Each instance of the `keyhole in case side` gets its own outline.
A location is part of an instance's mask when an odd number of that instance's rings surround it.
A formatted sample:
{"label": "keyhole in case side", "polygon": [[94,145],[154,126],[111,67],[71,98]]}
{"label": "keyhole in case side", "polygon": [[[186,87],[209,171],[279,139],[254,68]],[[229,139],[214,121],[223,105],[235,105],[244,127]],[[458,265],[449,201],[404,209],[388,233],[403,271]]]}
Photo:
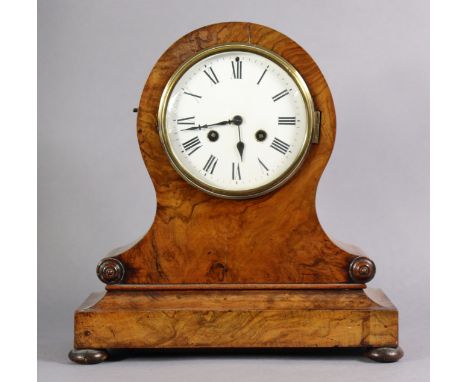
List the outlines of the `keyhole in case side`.
{"label": "keyhole in case side", "polygon": [[208,132],[207,136],[210,142],[216,142],[219,138],[219,133],[216,131],[212,130]]}
{"label": "keyhole in case side", "polygon": [[257,141],[262,142],[267,138],[267,133],[263,130],[258,130],[255,134]]}

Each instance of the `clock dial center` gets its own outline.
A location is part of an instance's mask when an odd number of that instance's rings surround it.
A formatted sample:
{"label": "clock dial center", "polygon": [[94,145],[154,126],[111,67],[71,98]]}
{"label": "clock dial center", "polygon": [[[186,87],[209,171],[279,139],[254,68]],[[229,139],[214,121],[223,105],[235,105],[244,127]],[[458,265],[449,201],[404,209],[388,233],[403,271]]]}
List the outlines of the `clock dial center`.
{"label": "clock dial center", "polygon": [[242,124],[243,120],[243,118],[241,116],[237,115],[235,115],[232,120],[232,123],[237,126],[240,126]]}

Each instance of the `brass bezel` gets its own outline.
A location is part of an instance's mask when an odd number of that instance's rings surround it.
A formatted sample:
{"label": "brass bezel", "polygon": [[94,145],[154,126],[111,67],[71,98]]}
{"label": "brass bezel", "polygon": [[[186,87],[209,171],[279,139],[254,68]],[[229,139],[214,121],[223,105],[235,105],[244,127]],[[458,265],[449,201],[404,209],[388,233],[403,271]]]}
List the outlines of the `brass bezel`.
{"label": "brass bezel", "polygon": [[[311,141],[318,144],[318,132],[319,112],[315,111],[312,97],[306,83],[298,71],[291,64],[278,54],[259,46],[243,43],[226,43],[221,45],[208,48],[200,51],[183,63],[174,73],[168,81],[162,94],[158,112],[158,128],[161,141],[171,163],[175,170],[181,175],[183,179],[196,188],[214,196],[231,199],[244,199],[257,197],[268,193],[278,188],[288,181],[297,171],[304,160],[309,148]],[[306,105],[307,120],[307,131],[298,156],[286,171],[281,176],[270,182],[262,186],[246,190],[227,190],[213,187],[203,182],[191,175],[190,171],[182,164],[174,154],[167,135],[166,126],[166,113],[169,99],[173,89],[184,73],[191,67],[203,59],[212,55],[230,51],[241,51],[253,53],[261,55],[277,64],[288,73],[298,87]]]}

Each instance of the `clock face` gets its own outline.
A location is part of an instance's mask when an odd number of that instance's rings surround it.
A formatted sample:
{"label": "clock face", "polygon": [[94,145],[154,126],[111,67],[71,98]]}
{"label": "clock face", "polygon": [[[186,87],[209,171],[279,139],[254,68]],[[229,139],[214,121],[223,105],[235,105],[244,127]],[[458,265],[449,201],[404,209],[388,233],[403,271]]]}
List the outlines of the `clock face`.
{"label": "clock face", "polygon": [[311,135],[311,99],[306,86],[294,68],[272,53],[265,55],[265,51],[254,49],[248,51],[231,48],[227,50],[212,52],[187,63],[173,78],[170,89],[166,88],[160,112],[160,126],[163,143],[174,167],[189,182],[205,191],[219,196],[244,198],[260,195],[277,188],[287,180],[298,167],[307,151]]}

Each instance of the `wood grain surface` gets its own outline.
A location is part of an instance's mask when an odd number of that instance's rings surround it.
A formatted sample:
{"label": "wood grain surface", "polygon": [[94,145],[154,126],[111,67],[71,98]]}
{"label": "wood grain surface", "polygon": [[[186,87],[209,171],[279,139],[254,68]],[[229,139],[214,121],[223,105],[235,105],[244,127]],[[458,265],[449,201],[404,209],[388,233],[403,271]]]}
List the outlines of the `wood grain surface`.
{"label": "wood grain surface", "polygon": [[[222,23],[201,28],[186,35],[171,46],[159,59],[150,74],[143,91],[138,111],[137,134],[143,158],[157,193],[157,210],[154,222],[144,237],[132,247],[115,255],[125,266],[124,284],[228,283],[302,283],[323,284],[352,283],[347,269],[355,254],[342,249],[332,242],[321,227],[317,215],[315,203],[318,181],[332,152],[335,136],[335,115],[332,97],[326,81],[312,58],[296,43],[284,35],[267,27],[249,23]],[[176,69],[186,60],[202,49],[227,42],[239,42],[262,46],[284,57],[301,73],[311,92],[316,109],[321,112],[322,119],[319,144],[312,144],[303,165],[295,176],[279,190],[262,197],[242,201],[222,199],[205,194],[186,183],[172,167],[162,147],[158,133],[157,115],[161,94],[167,82]]]}
{"label": "wood grain surface", "polygon": [[365,289],[367,285],[358,283],[354,284],[347,284],[343,283],[339,284],[318,284],[290,283],[286,284],[276,283],[268,284],[256,283],[252,284],[248,283],[237,284],[223,283],[201,283],[197,284],[186,283],[182,284],[111,284],[106,286],[106,290],[113,291],[156,291],[179,290],[305,290],[346,289]]}
{"label": "wood grain surface", "polygon": [[359,290],[337,291],[323,291],[218,291],[110,292],[92,295],[75,313],[75,348],[101,349],[106,348],[185,348],[208,347],[238,348],[287,347],[376,347],[385,346],[396,347],[398,343],[398,311],[380,290]]}

